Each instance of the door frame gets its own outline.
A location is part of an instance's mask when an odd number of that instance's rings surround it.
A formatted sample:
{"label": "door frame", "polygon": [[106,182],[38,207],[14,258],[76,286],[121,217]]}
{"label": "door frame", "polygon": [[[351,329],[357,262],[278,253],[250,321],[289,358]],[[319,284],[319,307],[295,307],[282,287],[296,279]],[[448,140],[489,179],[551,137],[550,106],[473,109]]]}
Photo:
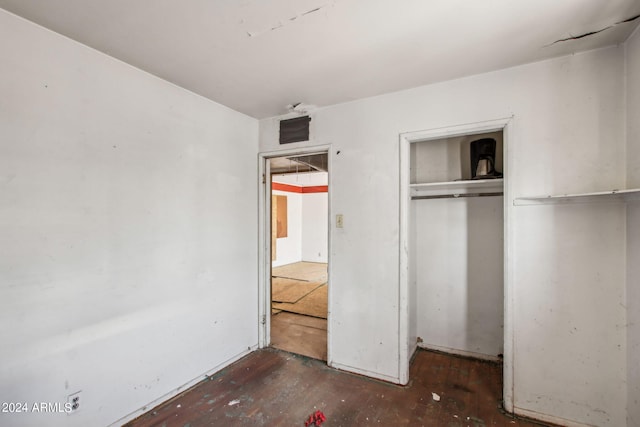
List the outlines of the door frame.
{"label": "door frame", "polygon": [[450,126],[400,134],[400,279],[400,328],[400,351],[399,364],[400,382],[405,385],[409,379],[409,364],[413,351],[417,347],[417,343],[411,343],[410,330],[411,312],[410,308],[411,302],[409,298],[411,294],[409,250],[410,244],[409,228],[410,220],[410,145],[417,142],[496,131],[503,131],[503,165],[504,187],[503,207],[504,211],[504,264],[504,298],[503,302],[504,326],[503,390],[504,408],[510,412],[514,411],[514,322],[513,318],[514,290],[512,276],[514,259],[510,256],[513,245],[513,198],[510,167],[513,157],[513,140],[514,116],[505,118],[460,125]]}
{"label": "door frame", "polygon": [[[327,154],[328,188],[328,211],[327,215],[328,229],[328,246],[327,250],[328,276],[328,284],[331,279],[331,234],[332,229],[331,216],[331,181],[332,177],[331,144],[270,151],[258,153],[258,177],[259,181],[258,208],[259,213],[258,236],[258,319],[258,342],[260,348],[269,347],[271,340],[271,290],[270,286],[271,280],[271,206],[270,169],[269,160],[273,158],[302,156],[316,154]],[[331,327],[332,287],[328,285],[327,341],[327,363],[331,366]]]}

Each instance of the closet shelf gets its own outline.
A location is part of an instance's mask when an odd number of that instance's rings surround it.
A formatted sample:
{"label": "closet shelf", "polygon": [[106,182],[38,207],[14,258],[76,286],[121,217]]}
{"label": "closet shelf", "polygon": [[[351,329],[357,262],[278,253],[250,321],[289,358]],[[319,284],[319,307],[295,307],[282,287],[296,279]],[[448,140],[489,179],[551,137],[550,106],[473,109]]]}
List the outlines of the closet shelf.
{"label": "closet shelf", "polygon": [[442,182],[422,183],[410,184],[411,196],[429,196],[452,195],[476,193],[491,193],[503,191],[503,178],[495,179],[473,180],[465,180]]}
{"label": "closet shelf", "polygon": [[519,197],[514,199],[514,206],[551,204],[570,203],[586,203],[609,202],[613,201],[622,202],[627,202],[640,200],[640,188],[634,189],[614,190],[599,192],[580,193],[574,194]]}

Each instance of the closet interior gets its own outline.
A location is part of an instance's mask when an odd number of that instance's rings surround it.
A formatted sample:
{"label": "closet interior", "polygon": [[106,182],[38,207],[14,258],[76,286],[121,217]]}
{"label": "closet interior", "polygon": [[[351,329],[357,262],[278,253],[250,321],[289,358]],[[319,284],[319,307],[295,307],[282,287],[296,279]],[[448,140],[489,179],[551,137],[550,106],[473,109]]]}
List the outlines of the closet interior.
{"label": "closet interior", "polygon": [[410,143],[410,151],[409,268],[410,282],[415,285],[417,332],[419,346],[440,351],[498,361],[503,354],[504,260],[503,131],[494,132],[421,141]]}

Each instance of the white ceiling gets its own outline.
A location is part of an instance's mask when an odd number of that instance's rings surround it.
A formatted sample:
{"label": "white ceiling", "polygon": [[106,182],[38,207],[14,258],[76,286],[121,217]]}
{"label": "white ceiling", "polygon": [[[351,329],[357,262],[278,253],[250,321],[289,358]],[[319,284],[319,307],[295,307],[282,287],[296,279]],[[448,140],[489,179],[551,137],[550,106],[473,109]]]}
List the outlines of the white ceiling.
{"label": "white ceiling", "polygon": [[[507,67],[623,42],[640,22],[616,23],[640,14],[640,0],[276,0],[0,0],[0,7],[220,103],[259,119],[286,113],[286,105],[299,102],[323,106]],[[598,34],[553,44],[556,40],[608,28]]]}

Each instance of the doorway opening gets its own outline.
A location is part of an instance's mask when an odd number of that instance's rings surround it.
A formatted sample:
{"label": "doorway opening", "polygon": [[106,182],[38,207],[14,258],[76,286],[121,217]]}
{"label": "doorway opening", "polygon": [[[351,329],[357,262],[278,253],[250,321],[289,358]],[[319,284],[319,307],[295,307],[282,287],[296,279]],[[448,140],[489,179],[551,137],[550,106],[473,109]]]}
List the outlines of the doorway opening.
{"label": "doorway opening", "polygon": [[328,197],[329,185],[328,153],[319,153],[290,155],[268,159],[266,182],[269,188],[270,208],[268,212],[270,217],[267,222],[270,226],[269,299],[268,313],[270,329],[270,346],[321,360],[327,361],[328,276],[329,248],[328,238],[329,234]]}

